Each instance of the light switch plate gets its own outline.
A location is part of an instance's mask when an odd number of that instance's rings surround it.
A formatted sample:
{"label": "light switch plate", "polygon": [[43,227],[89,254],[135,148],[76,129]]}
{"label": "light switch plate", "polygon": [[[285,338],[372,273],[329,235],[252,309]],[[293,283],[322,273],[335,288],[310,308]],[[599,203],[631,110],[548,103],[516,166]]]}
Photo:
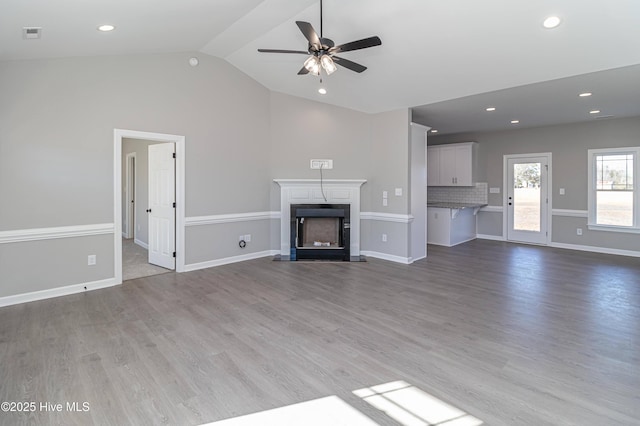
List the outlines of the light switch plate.
{"label": "light switch plate", "polygon": [[402,196],[402,188],[395,188],[395,195],[398,196]]}
{"label": "light switch plate", "polygon": [[560,188],[559,191],[559,195],[565,195],[565,188]]}
{"label": "light switch plate", "polygon": [[493,194],[499,194],[500,192],[500,188],[498,187],[493,187],[489,189],[489,192]]}

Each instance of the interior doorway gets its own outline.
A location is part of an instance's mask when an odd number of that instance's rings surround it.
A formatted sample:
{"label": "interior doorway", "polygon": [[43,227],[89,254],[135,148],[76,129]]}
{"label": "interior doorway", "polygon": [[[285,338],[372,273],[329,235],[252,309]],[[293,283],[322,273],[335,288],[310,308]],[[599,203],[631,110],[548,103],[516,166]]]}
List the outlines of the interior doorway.
{"label": "interior doorway", "polygon": [[172,255],[175,251],[175,143],[128,138],[124,138],[122,146],[124,166],[123,229],[123,281],[165,273],[175,269],[175,259]]}
{"label": "interior doorway", "polygon": [[[181,273],[184,268],[184,137],[180,136],[115,129],[114,134],[114,195],[115,237],[114,241],[115,275],[117,281],[158,274],[174,270]],[[168,155],[168,159],[160,160],[159,156]],[[156,262],[158,255],[164,262]],[[152,263],[160,263],[161,267]]]}
{"label": "interior doorway", "polygon": [[551,159],[551,153],[539,154],[511,155],[505,157],[505,198],[504,202],[506,217],[505,223],[507,240],[535,244],[550,244],[550,234],[549,229],[551,221],[550,215],[551,211],[550,195]]}

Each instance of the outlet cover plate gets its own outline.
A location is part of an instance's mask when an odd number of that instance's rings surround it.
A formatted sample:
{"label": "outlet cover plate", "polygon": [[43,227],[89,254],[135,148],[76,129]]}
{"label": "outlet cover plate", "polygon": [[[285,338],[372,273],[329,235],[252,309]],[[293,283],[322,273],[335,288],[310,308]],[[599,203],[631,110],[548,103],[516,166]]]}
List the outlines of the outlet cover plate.
{"label": "outlet cover plate", "polygon": [[333,160],[331,159],[311,159],[310,162],[310,168],[313,169],[318,169],[322,168],[323,170],[332,169],[333,169]]}

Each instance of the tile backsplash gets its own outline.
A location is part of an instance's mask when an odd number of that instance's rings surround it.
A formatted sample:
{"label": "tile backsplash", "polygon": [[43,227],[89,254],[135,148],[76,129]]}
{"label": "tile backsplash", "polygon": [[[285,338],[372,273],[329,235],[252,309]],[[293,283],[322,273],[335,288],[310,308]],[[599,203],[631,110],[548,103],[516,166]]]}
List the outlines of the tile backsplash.
{"label": "tile backsplash", "polygon": [[427,202],[450,202],[461,203],[484,204],[488,204],[488,183],[476,183],[476,185],[471,187],[428,187],[427,194]]}

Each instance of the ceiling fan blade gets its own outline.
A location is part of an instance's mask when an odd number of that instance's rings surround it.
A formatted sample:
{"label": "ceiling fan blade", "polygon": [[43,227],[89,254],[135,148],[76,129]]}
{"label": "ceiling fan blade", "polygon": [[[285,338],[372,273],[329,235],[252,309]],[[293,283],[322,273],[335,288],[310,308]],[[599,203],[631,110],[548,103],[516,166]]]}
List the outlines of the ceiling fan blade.
{"label": "ceiling fan blade", "polygon": [[382,43],[380,38],[376,36],[375,36],[347,43],[329,49],[329,53],[339,53],[367,48],[381,45]]}
{"label": "ceiling fan blade", "polygon": [[332,56],[333,61],[338,65],[339,65],[356,72],[361,73],[367,69],[367,67],[349,60],[340,57],[334,56]]}
{"label": "ceiling fan blade", "polygon": [[309,52],[305,51],[290,50],[274,49],[258,49],[258,52],[267,53],[287,53],[302,54],[309,55]]}
{"label": "ceiling fan blade", "polygon": [[300,75],[305,75],[309,73],[310,72],[306,69],[307,68],[303,66],[297,74]]}
{"label": "ceiling fan blade", "polygon": [[296,23],[303,34],[308,41],[310,45],[317,51],[321,49],[321,43],[318,35],[310,23],[302,21],[296,21]]}

